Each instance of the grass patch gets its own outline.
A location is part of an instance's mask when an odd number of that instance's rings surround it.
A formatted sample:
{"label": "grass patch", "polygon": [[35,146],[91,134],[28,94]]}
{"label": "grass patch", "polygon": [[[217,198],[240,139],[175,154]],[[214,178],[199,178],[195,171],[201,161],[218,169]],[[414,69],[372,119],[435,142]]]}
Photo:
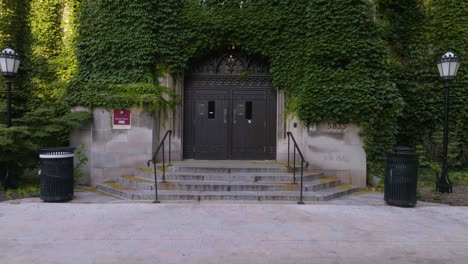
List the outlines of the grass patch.
{"label": "grass patch", "polygon": [[96,192],[97,190],[98,189],[94,186],[92,187],[88,187],[78,188],[73,191],[75,192]]}
{"label": "grass patch", "polygon": [[351,194],[352,195],[356,196],[366,194],[370,194],[374,193],[378,194],[382,194],[382,192],[378,191],[376,191],[376,190],[372,188],[373,189],[369,188],[360,188],[362,189],[358,189],[360,190]]}
{"label": "grass patch", "polygon": [[100,193],[98,194],[114,198],[121,200],[124,200],[124,198],[108,193],[100,190],[96,190],[96,193]]}
{"label": "grass patch", "polygon": [[18,199],[34,197],[40,197],[40,178],[37,173],[38,169],[31,169],[25,171],[19,178],[18,185],[19,185],[17,189],[9,189],[5,190],[0,186],[0,201],[2,201]]}
{"label": "grass patch", "polygon": [[325,178],[319,179],[320,183],[327,183],[339,180],[338,178],[328,177],[330,178]]}
{"label": "grass patch", "polygon": [[145,173],[154,173],[154,170],[148,169],[139,169],[138,171]]}
{"label": "grass patch", "polygon": [[24,183],[20,182],[19,187],[20,188],[15,189],[11,189],[3,190],[5,189],[0,189],[0,201],[11,200],[26,198],[35,197],[39,197],[40,195],[40,188],[39,184],[29,183]]}
{"label": "grass patch", "polygon": [[[418,173],[418,186],[435,186],[436,182],[438,182],[440,175],[435,173],[431,170],[428,168],[419,168]],[[468,185],[468,171],[449,171],[449,178],[455,186],[456,185]]]}
{"label": "grass patch", "polygon": [[304,171],[304,174],[315,174],[322,173],[322,171]]}
{"label": "grass patch", "polygon": [[275,161],[268,162],[254,161],[249,163],[254,164],[262,164],[269,165],[267,164],[274,165],[282,165],[287,166],[287,163],[281,162],[273,162]]}
{"label": "grass patch", "polygon": [[121,177],[124,178],[122,179],[138,182],[153,182],[153,181],[146,179],[136,177],[132,175],[125,175]]}
{"label": "grass patch", "polygon": [[136,190],[135,188],[123,185],[120,184],[114,181],[106,181],[108,182],[103,182],[106,184],[115,189],[122,190]]}
{"label": "grass patch", "polygon": [[340,185],[335,187],[335,188],[343,190],[349,190],[353,188],[354,187],[350,184],[342,184]]}

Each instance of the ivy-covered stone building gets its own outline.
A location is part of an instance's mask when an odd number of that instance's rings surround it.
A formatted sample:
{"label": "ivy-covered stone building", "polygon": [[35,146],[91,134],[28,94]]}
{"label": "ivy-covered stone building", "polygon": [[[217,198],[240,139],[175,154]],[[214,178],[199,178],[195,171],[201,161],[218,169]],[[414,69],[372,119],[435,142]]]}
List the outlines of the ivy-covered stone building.
{"label": "ivy-covered stone building", "polygon": [[[15,113],[18,117],[25,113],[45,113],[36,110],[44,106],[56,109],[48,112],[63,116],[69,111],[89,111],[93,119],[72,130],[69,141],[72,146],[85,145],[88,162],[85,169],[85,183],[100,184],[145,167],[168,130],[172,130],[171,143],[172,160],[267,160],[279,164],[288,161],[288,131],[293,135],[309,166],[306,170],[321,171],[327,176],[338,177],[342,182],[362,187],[375,178],[383,178],[386,153],[396,144],[419,146],[434,161],[438,156],[430,153],[441,124],[442,90],[433,61],[436,56],[442,54],[449,43],[462,59],[466,60],[466,3],[454,0],[369,1],[359,0],[205,0],[115,0],[49,0],[5,1],[0,2],[4,15],[1,20],[0,41],[10,39],[18,52],[25,57],[15,89],[19,92],[14,105],[26,105]],[[453,84],[453,142],[467,147],[466,127],[466,66]],[[464,146],[453,151],[452,164],[465,167],[468,161]],[[70,127],[71,122],[64,118],[64,126]]]}
{"label": "ivy-covered stone building", "polygon": [[[303,91],[307,90],[304,78],[313,64],[328,63],[325,67],[331,75],[368,66],[369,61],[359,61],[342,53],[342,58],[335,58],[322,54],[323,58],[303,54],[322,48],[311,42],[313,32],[324,34],[316,24],[323,15],[321,10],[325,5],[336,11],[352,6],[353,0],[336,7],[321,1],[315,3],[283,1],[168,1],[140,1],[129,6],[124,1],[110,4],[99,1],[89,1],[84,8],[77,51],[81,76],[70,89],[72,94],[82,93],[84,89],[93,89],[92,96],[113,97],[111,90],[95,84],[107,79],[111,83],[144,82],[148,79],[162,90],[162,102],[175,104],[171,107],[154,110],[144,108],[131,108],[131,127],[127,130],[113,129],[114,110],[121,109],[118,101],[110,108],[90,107],[94,118],[88,126],[73,130],[72,144],[86,143],[89,149],[89,173],[92,184],[113,180],[118,175],[132,173],[136,168],[144,166],[168,130],[172,130],[172,160],[267,160],[286,162],[288,153],[288,131],[293,135],[311,169],[324,171],[326,175],[339,177],[342,181],[361,187],[366,186],[366,156],[360,126],[350,118],[339,118],[329,113],[317,118],[303,119],[310,113],[297,113],[297,109],[287,110],[288,100],[300,105]],[[340,49],[366,54],[365,50],[358,50],[359,43],[377,52],[377,45],[368,37],[354,36],[358,43],[346,45],[339,43],[345,39],[334,40],[323,47],[337,45],[329,50]],[[365,2],[358,1],[359,5],[348,10],[348,16],[361,16],[362,22],[354,26],[363,31],[372,28],[372,18]],[[347,102],[335,101],[328,107],[336,109]],[[384,87],[390,94],[395,92],[392,87]],[[131,96],[145,96],[135,91]],[[325,92],[316,99],[329,96]],[[87,103],[90,99],[77,98]],[[298,28],[298,23],[308,23]],[[330,40],[335,36],[323,36]],[[99,88],[103,94],[96,93]]]}

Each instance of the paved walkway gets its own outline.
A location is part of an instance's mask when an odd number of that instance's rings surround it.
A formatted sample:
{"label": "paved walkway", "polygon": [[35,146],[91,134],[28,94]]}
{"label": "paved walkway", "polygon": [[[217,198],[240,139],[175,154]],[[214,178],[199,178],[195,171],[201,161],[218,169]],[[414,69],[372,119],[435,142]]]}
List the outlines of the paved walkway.
{"label": "paved walkway", "polygon": [[[402,208],[387,206],[381,201],[381,194],[363,194],[373,198],[357,196],[341,200],[346,205],[326,204],[311,204],[307,205],[281,204],[179,203],[159,204],[120,202],[110,197],[104,197],[91,193],[78,193],[79,198],[73,203],[56,204],[42,203],[32,200],[0,203],[0,263],[78,263],[201,263],[205,264],[234,263],[308,263],[378,264],[395,263],[455,263],[466,264],[468,257],[468,207],[435,206],[421,203],[417,208]],[[364,200],[371,204],[377,201],[381,202],[371,205],[363,205]],[[87,204],[86,197],[95,203]],[[93,196],[103,199],[98,203]]]}
{"label": "paved walkway", "polygon": [[[321,204],[338,205],[376,205],[387,206],[383,197],[383,193],[377,192],[358,192],[351,195],[348,195],[327,201],[306,202],[307,205]],[[75,192],[75,198],[67,203],[143,203],[148,203],[143,201],[136,201],[126,200],[98,191],[87,191],[83,192]],[[231,204],[295,204],[295,202],[269,201],[263,201],[259,202],[255,201],[232,201],[228,200],[224,201],[212,201],[208,200],[206,201],[163,201],[163,203],[174,204],[212,204],[214,203]],[[36,198],[29,198],[17,200],[4,201],[3,203],[17,204],[24,203],[43,203],[38,197]],[[419,201],[417,204],[418,207],[427,206],[447,206],[447,205],[423,202]]]}

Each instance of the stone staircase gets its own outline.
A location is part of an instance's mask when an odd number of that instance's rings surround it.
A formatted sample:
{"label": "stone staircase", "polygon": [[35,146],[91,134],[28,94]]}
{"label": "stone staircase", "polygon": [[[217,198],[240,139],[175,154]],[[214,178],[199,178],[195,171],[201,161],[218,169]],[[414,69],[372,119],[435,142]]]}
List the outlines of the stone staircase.
{"label": "stone staircase", "polygon": [[[166,168],[166,183],[161,182],[162,174],[162,166],[158,166],[158,192],[159,200],[193,200],[197,201],[204,200],[269,201],[299,201],[300,181],[300,169],[297,167],[296,178],[297,185],[292,183],[293,173],[284,164],[273,162],[241,161],[185,161],[176,163]],[[129,200],[155,200],[154,181],[154,170],[140,169],[133,175],[120,176],[116,181],[106,182],[97,186],[99,190]],[[305,167],[304,174],[303,201],[325,201],[355,192],[358,188],[348,184],[342,184],[339,178],[326,177],[319,171],[308,171]]]}

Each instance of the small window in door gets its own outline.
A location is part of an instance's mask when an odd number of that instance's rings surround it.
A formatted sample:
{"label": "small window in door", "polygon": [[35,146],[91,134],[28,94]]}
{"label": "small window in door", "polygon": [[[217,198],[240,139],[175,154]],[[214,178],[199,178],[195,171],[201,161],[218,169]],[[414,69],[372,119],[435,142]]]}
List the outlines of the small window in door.
{"label": "small window in door", "polygon": [[249,120],[253,119],[252,118],[252,101],[247,101],[245,104],[245,118]]}
{"label": "small window in door", "polygon": [[215,119],[215,101],[208,101],[208,119]]}

